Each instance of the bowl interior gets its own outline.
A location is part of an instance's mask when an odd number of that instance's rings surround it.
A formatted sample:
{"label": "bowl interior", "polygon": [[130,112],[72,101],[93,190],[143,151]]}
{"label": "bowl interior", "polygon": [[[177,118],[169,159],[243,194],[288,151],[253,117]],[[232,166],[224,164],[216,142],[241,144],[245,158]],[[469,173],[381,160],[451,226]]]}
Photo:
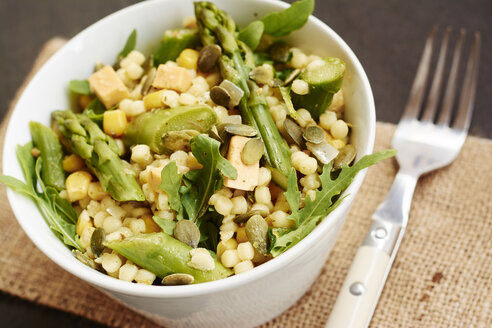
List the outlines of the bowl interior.
{"label": "bowl interior", "polygon": [[[149,55],[156,47],[165,29],[181,26],[183,17],[193,15],[192,0],[155,0],[140,3],[119,11],[90,26],[72,39],[47,62],[31,81],[20,98],[9,123],[4,145],[3,160],[4,173],[24,180],[15,155],[16,146],[27,142],[31,139],[27,122],[34,120],[48,125],[51,111],[70,108],[71,103],[68,88],[69,81],[73,79],[85,79],[93,72],[94,64],[98,61],[108,64],[112,64],[130,32],[136,27],[138,34],[137,48]],[[199,285],[166,288],[165,292],[156,287],[131,284],[109,277],[87,267],[75,259],[70,252],[53,234],[44,221],[34,204],[27,198],[8,190],[8,197],[14,212],[20,224],[32,241],[51,259],[66,270],[79,277],[101,287],[124,293],[158,297],[169,297],[211,292],[216,289],[229,288],[236,284],[242,284],[266,274],[286,261],[290,261],[301,252],[303,247],[309,247],[334,221],[343,220],[343,216],[336,214],[344,211],[340,208],[330,214],[330,220],[323,221],[317,229],[300,243],[281,256],[245,274],[222,280]],[[338,35],[316,18],[311,17],[303,29],[289,36],[289,41],[304,50],[323,56],[336,56],[344,60],[348,66],[344,84],[344,92],[346,100],[346,119],[353,124],[353,141],[358,148],[358,158],[372,151],[375,127],[374,106],[373,98],[367,78],[359,62],[350,49]],[[242,26],[267,13],[285,8],[288,4],[272,0],[247,0],[241,1],[215,0],[217,4],[224,9]],[[359,174],[347,191],[353,197],[361,183],[364,174]],[[347,198],[340,207],[349,206],[351,201]]]}

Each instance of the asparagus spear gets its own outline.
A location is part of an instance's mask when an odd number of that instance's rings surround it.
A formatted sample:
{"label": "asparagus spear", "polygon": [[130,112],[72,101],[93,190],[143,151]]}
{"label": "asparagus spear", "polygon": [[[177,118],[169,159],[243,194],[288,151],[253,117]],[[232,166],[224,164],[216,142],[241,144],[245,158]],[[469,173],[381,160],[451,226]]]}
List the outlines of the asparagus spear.
{"label": "asparagus spear", "polygon": [[[208,2],[195,2],[195,12],[199,33],[203,45],[219,44],[223,50],[223,55],[220,60],[220,67],[223,78],[228,79],[237,85],[245,92],[239,104],[240,111],[245,121],[258,130],[266,149],[265,158],[269,166],[279,171],[284,177],[288,176],[291,166],[288,147],[277,128],[269,112],[264,95],[259,92],[257,86],[249,78],[249,74],[251,62],[251,51],[245,44],[238,41],[236,37],[236,25],[230,16],[213,4]],[[287,179],[281,179],[276,183],[282,183]],[[243,58],[243,52],[246,57],[246,64]]]}
{"label": "asparagus spear", "polygon": [[65,174],[62,167],[62,158],[63,154],[61,145],[58,137],[54,131],[38,122],[30,122],[29,125],[32,138],[35,147],[40,150],[40,155],[42,159],[41,163],[42,163],[41,173],[42,179],[47,186],[53,187],[59,191],[65,189]]}
{"label": "asparagus spear", "polygon": [[221,279],[231,275],[232,271],[221,264],[218,260],[214,260],[215,265],[214,269],[208,271],[204,271],[196,269],[187,265],[191,258],[190,253],[191,247],[177,240],[164,232],[157,232],[159,233],[142,234],[116,241],[106,242],[106,246],[116,251],[120,254],[129,259],[138,265],[152,272],[161,278],[169,274],[176,273],[186,273],[194,276],[194,282],[199,283]]}
{"label": "asparagus spear", "polygon": [[52,115],[57,123],[62,134],[69,142],[71,148],[74,153],[80,156],[85,160],[86,164],[97,177],[101,183],[104,190],[110,193],[113,198],[119,201],[144,201],[145,197],[133,174],[129,173],[129,169],[125,167],[125,163],[120,158],[120,151],[115,141],[109,136],[103,133],[97,124],[92,121],[84,114],[76,114],[70,111],[55,111]]}

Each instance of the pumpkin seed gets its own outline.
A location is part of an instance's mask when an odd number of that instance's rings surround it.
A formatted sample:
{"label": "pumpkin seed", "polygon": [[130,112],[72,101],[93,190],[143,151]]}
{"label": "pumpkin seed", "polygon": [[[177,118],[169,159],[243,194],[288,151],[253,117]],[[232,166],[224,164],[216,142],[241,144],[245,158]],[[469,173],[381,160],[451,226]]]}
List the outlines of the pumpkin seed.
{"label": "pumpkin seed", "polygon": [[348,165],[353,161],[356,155],[356,147],[351,144],[347,144],[346,146],[342,147],[339,151],[339,153],[333,162],[333,169],[338,170],[336,169],[341,169],[343,165],[347,164]]}
{"label": "pumpkin seed", "polygon": [[104,243],[106,236],[104,229],[100,228],[96,228],[93,233],[91,237],[90,243],[92,252],[98,257],[101,255],[105,248]]}
{"label": "pumpkin seed", "polygon": [[222,143],[223,141],[219,132],[216,126],[214,125],[211,129],[209,133],[211,137]]}
{"label": "pumpkin seed", "polygon": [[252,204],[254,204],[256,200],[255,201],[254,191],[247,191],[246,193],[246,197],[248,201]]}
{"label": "pumpkin seed", "polygon": [[303,132],[301,127],[295,122],[289,118],[284,119],[284,127],[287,134],[294,142],[294,143],[302,149],[306,148],[305,147],[305,143],[303,137]]}
{"label": "pumpkin seed", "polygon": [[97,263],[86,254],[88,253],[83,253],[78,250],[72,250],[72,252],[77,259],[84,264],[94,269],[103,273],[105,273],[105,270],[103,270],[102,265]]}
{"label": "pumpkin seed", "polygon": [[248,137],[253,137],[257,135],[257,130],[254,128],[248,125],[242,124],[225,124],[223,127],[226,132],[233,135],[236,135]]}
{"label": "pumpkin seed", "polygon": [[263,156],[265,148],[264,144],[260,138],[253,138],[246,142],[241,152],[241,159],[244,164],[249,165],[253,164],[258,163],[262,156]]}
{"label": "pumpkin seed", "polygon": [[274,77],[273,69],[272,65],[265,64],[256,67],[249,73],[249,77],[258,83],[264,85],[264,84],[268,84]]}
{"label": "pumpkin seed", "polygon": [[258,210],[253,210],[244,214],[238,215],[234,218],[234,222],[238,224],[246,222],[254,215],[262,215],[263,214],[262,211]]}
{"label": "pumpkin seed", "polygon": [[173,234],[176,239],[184,243],[193,248],[197,248],[200,238],[200,233],[199,229],[192,221],[186,220],[179,220],[175,226]]}
{"label": "pumpkin seed", "polygon": [[228,91],[224,88],[219,85],[220,86],[214,86],[210,91],[210,97],[215,104],[228,108],[231,100],[231,97]]}
{"label": "pumpkin seed", "polygon": [[270,80],[268,84],[269,86],[273,88],[277,88],[284,85],[284,83],[281,79],[275,78],[271,80]]}
{"label": "pumpkin seed", "polygon": [[321,163],[326,164],[330,163],[333,159],[337,157],[338,153],[339,153],[338,150],[325,141],[324,142],[317,144],[312,143],[308,142],[306,144],[307,149],[311,151],[312,153]]}
{"label": "pumpkin seed", "polygon": [[221,47],[217,45],[208,45],[201,49],[198,59],[197,64],[200,71],[206,73],[211,71],[217,63],[222,53]]}
{"label": "pumpkin seed", "polygon": [[252,244],[256,250],[262,254],[266,255],[268,251],[268,225],[261,215],[253,215],[247,222],[245,226],[246,234],[248,239]]}
{"label": "pumpkin seed", "polygon": [[244,91],[235,84],[232,82],[226,79],[221,82],[219,86],[225,89],[229,94],[231,98],[230,101],[229,106],[232,107],[237,106],[239,103],[244,94]]}
{"label": "pumpkin seed", "polygon": [[313,126],[309,126],[304,130],[303,134],[303,138],[308,142],[316,144],[319,144],[326,140],[326,135],[324,131],[319,127],[315,125],[311,125]]}
{"label": "pumpkin seed", "polygon": [[242,120],[241,115],[229,115],[221,119],[221,123],[228,124],[242,124]]}
{"label": "pumpkin seed", "polygon": [[162,280],[162,284],[165,285],[169,286],[184,285],[188,285],[193,283],[194,282],[194,278],[192,275],[183,273],[176,273],[165,276]]}
{"label": "pumpkin seed", "polygon": [[141,92],[142,96],[145,96],[149,91],[155,78],[156,72],[156,68],[154,67],[152,67],[145,76],[145,81],[143,84]]}
{"label": "pumpkin seed", "polygon": [[269,52],[273,60],[274,60],[281,63],[287,63],[290,57],[290,47],[284,42],[276,42],[269,48]]}
{"label": "pumpkin seed", "polygon": [[285,85],[286,85],[293,81],[301,72],[301,70],[299,69],[295,69],[286,77],[285,81]]}
{"label": "pumpkin seed", "polygon": [[191,151],[190,140],[199,134],[199,132],[195,130],[183,130],[179,131],[169,131],[163,138],[163,144],[166,149],[173,152],[180,150],[186,151],[187,152]]}

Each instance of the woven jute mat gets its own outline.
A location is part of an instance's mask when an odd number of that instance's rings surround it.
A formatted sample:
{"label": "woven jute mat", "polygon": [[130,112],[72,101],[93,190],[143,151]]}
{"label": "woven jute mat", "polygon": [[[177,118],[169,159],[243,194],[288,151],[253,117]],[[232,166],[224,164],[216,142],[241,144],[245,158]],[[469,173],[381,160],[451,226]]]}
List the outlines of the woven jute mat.
{"label": "woven jute mat", "polygon": [[[421,178],[417,186],[411,210],[408,228],[371,323],[372,327],[492,327],[492,141],[469,136],[458,158],[449,166]],[[39,251],[22,231],[10,209],[4,190],[1,186],[0,207],[0,243],[2,250],[0,257],[0,290],[27,300],[82,316],[109,326],[120,327],[158,327],[155,323],[129,309],[61,269]],[[335,246],[320,276],[308,292],[291,309],[261,327],[323,327],[327,319],[355,253],[370,223],[370,217],[389,189],[397,169],[394,160],[386,160],[369,170]],[[375,150],[389,148],[395,125],[378,123]],[[64,39],[53,39],[45,45],[34,65],[33,72],[64,43]],[[7,116],[0,129],[2,140],[8,120]]]}

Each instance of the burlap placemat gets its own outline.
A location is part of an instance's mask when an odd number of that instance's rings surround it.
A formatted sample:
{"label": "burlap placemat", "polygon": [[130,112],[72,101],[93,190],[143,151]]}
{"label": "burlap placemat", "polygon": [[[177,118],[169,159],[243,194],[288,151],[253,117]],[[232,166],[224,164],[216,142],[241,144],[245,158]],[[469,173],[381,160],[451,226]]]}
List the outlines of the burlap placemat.
{"label": "burlap placemat", "polygon": [[[449,166],[422,178],[416,188],[408,228],[370,327],[492,327],[492,141],[469,136],[458,158]],[[73,313],[110,326],[119,327],[157,327],[155,323],[127,308],[59,268],[39,251],[22,231],[14,218],[2,187],[0,191],[0,210],[3,214],[0,218],[0,244],[2,248],[0,259],[0,290],[7,293],[41,304]],[[308,292],[291,309],[261,327],[323,327],[327,319],[352,259],[370,223],[370,216],[384,197],[392,182],[396,169],[394,161],[389,160],[370,168],[336,244],[320,276]],[[377,123],[376,150],[388,148],[394,129],[394,124]],[[61,39],[53,39],[45,45],[34,65],[33,72],[65,42]],[[8,118],[7,116],[0,129],[2,139]]]}

